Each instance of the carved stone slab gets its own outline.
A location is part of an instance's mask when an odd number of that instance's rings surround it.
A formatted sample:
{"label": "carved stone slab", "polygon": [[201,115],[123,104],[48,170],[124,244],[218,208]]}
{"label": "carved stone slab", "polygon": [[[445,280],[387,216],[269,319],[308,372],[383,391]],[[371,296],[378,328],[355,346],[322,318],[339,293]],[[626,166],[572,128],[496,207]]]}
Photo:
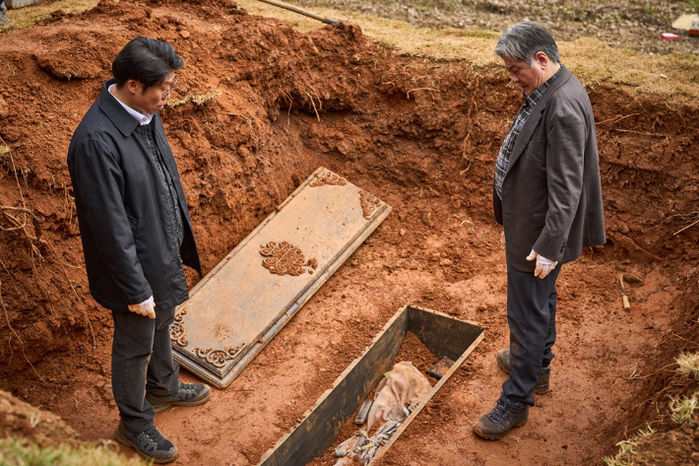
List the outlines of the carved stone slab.
{"label": "carved stone slab", "polygon": [[171,334],[175,359],[183,366],[218,388],[226,388],[269,341],[379,225],[391,211],[391,207],[373,195],[355,186],[339,175],[321,167],[303,183],[205,277],[192,289],[189,300],[178,307]]}

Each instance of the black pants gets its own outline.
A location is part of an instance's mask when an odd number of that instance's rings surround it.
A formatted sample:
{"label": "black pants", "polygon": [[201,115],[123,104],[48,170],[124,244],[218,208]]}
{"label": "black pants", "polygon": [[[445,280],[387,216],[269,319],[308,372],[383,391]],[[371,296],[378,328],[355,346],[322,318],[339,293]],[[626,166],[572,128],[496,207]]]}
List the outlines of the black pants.
{"label": "black pants", "polygon": [[152,427],[154,413],[151,406],[145,399],[146,390],[151,393],[165,395],[176,393],[179,387],[179,365],[173,360],[169,330],[169,325],[174,321],[174,309],[156,310],[156,320],[130,312],[121,312],[113,311],[114,331],[112,353],[112,386],[114,399],[119,410],[121,419],[127,429],[132,432],[142,432]]}
{"label": "black pants", "polygon": [[543,279],[534,276],[532,272],[522,272],[515,270],[508,264],[507,287],[507,314],[510,333],[510,361],[511,367],[509,378],[503,383],[503,395],[512,400],[534,406],[534,398],[532,391],[542,370],[550,370],[549,364],[554,357],[552,350],[556,337],[555,319],[556,315],[556,295],[555,283],[561,268],[560,264]]}

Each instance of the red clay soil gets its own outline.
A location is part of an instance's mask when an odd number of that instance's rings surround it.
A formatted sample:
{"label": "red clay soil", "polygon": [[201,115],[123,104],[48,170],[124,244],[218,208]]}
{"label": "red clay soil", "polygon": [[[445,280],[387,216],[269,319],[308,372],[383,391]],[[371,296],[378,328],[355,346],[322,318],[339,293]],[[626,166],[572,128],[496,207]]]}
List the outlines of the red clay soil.
{"label": "red clay soil", "polygon": [[[128,40],[141,34],[170,41],[186,61],[171,100],[216,89],[222,94],[202,106],[191,103],[162,111],[164,125],[179,167],[206,273],[319,166],[325,166],[391,204],[394,212],[227,389],[215,392],[211,401],[198,409],[175,408],[156,415],[157,426],[180,448],[179,464],[253,464],[286,433],[404,304],[414,304],[480,323],[485,329],[485,339],[382,459],[381,464],[597,464],[630,429],[639,427],[653,406],[671,356],[683,348],[696,348],[698,227],[677,232],[697,219],[697,104],[632,95],[611,86],[589,89],[597,122],[609,243],[564,267],[559,279],[559,333],[550,394],[539,397],[527,424],[497,443],[475,439],[470,425],[493,406],[505,377],[497,368],[493,354],[509,341],[504,309],[506,280],[502,230],[492,219],[490,197],[494,157],[521,98],[503,72],[462,63],[440,63],[397,56],[366,38],[357,27],[337,24],[304,35],[278,21],[250,16],[230,2],[101,2],[96,9],[76,16],[57,15],[44,24],[3,35],[0,50],[0,140],[12,149],[2,156],[0,178],[0,281],[0,388],[60,416],[86,440],[110,439],[118,419],[110,388],[111,317],[89,297],[65,156],[71,134],[108,77],[111,60]],[[622,311],[618,275],[625,271],[645,278],[641,284],[627,286],[632,311]],[[4,207],[25,208],[34,213],[35,221],[27,214]],[[188,272],[190,287],[198,279]]]}

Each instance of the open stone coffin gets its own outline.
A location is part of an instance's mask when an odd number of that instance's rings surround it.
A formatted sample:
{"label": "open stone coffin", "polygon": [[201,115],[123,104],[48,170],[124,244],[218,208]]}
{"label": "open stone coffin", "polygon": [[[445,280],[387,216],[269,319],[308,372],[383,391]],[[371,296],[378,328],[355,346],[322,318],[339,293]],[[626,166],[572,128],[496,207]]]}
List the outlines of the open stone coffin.
{"label": "open stone coffin", "polygon": [[217,388],[226,388],[245,367],[379,225],[391,211],[391,207],[371,194],[359,188],[333,172],[320,167],[243,240],[203,279],[191,290],[190,299],[177,308],[174,322],[170,328],[174,357],[180,364]]}
{"label": "open stone coffin", "polygon": [[407,331],[414,333],[430,351],[439,356],[445,356],[455,361],[442,377],[432,388],[428,395],[403,422],[387,443],[379,449],[369,464],[373,463],[385,453],[440,388],[462,364],[483,338],[483,329],[477,324],[456,319],[443,313],[406,306],[393,317],[371,344],[336,380],[331,388],[323,394],[304,419],[291,432],[280,439],[275,446],[264,455],[259,464],[265,466],[304,464],[314,458],[322,455],[332,445],[343,426],[377,385],[385,372],[391,370]]}

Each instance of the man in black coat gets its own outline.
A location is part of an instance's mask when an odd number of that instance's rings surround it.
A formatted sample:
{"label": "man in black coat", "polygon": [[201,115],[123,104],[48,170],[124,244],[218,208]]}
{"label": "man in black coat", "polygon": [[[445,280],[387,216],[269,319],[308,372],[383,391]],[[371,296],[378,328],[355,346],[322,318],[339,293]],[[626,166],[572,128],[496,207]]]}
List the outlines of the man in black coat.
{"label": "man in black coat", "polygon": [[113,79],[109,79],[76,130],[69,146],[68,159],[91,294],[98,303],[112,311],[114,330],[112,353],[112,388],[121,419],[115,434],[117,440],[131,446],[146,458],[158,463],[170,462],[176,458],[177,448],[157,431],[153,419],[154,413],[173,405],[190,406],[202,404],[210,398],[211,390],[207,385],[179,383],[179,367],[172,357],[169,326],[173,322],[175,307],[189,298],[182,264],[186,264],[201,274],[201,268],[184,194],[175,162],[158,114],[165,104],[176,82],[175,71],[183,66],[183,61],[168,43],[139,36],[130,42],[119,52],[112,65]]}
{"label": "man in black coat", "polygon": [[524,101],[500,149],[495,168],[493,200],[496,221],[504,226],[507,269],[507,313],[510,332],[510,348],[496,353],[497,364],[509,375],[495,408],[476,422],[473,429],[478,436],[488,439],[499,439],[512,428],[523,425],[527,421],[529,407],[534,405],[533,393],[542,394],[549,390],[550,363],[554,356],[552,350],[555,339],[556,292],[555,283],[562,264],[577,259],[584,247],[606,243],[594,118],[589,98],[583,86],[560,61],[555,41],[544,27],[537,23],[528,21],[511,26],[498,41],[495,51],[503,60],[512,81],[522,87]]}

